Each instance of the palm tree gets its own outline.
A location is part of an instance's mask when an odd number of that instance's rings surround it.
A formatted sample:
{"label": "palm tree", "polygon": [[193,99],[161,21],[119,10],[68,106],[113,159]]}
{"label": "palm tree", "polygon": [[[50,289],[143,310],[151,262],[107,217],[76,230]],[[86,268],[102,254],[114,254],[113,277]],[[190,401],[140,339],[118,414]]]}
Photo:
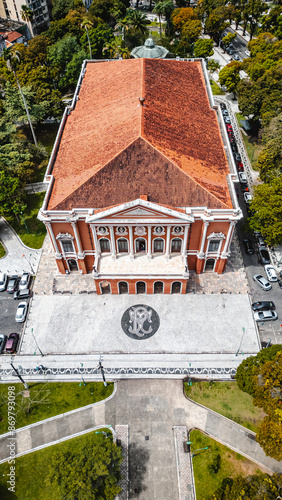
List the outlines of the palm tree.
{"label": "palm tree", "polygon": [[115,39],[114,41],[110,41],[104,45],[103,52],[107,51],[108,52],[111,59],[115,59],[116,58],[121,57],[124,59],[129,59],[130,57],[130,50],[126,47],[125,47]]}
{"label": "palm tree", "polygon": [[127,21],[131,30],[134,32],[138,31],[147,36],[149,32],[148,27],[148,20],[145,14],[138,10],[131,10],[128,15],[127,17]]}
{"label": "palm tree", "polygon": [[157,14],[159,18],[160,30],[160,37],[162,34],[162,29],[161,18],[163,14],[163,9],[162,2],[158,2],[155,6],[152,12]]}
{"label": "palm tree", "polygon": [[23,21],[30,22],[32,21],[33,17],[34,14],[32,8],[26,5],[22,5],[21,7],[21,11],[20,13],[23,20]]}
{"label": "palm tree", "polygon": [[115,27],[115,29],[121,29],[122,33],[123,42],[125,39],[125,32],[129,30],[129,26],[128,17],[126,17],[123,19],[118,20],[118,22]]}
{"label": "palm tree", "polygon": [[155,6],[154,10],[152,11],[155,13],[159,16],[160,30],[160,35],[161,33],[161,15],[165,16],[166,22],[166,35],[169,36],[171,31],[172,26],[171,17],[171,13],[172,13],[174,9],[174,5],[172,0],[162,0],[164,1],[159,1]]}
{"label": "palm tree", "polygon": [[20,61],[19,52],[12,47],[11,49],[4,49],[3,53],[3,57],[6,62],[7,67],[9,71],[13,72],[13,74],[20,92],[23,101],[29,124],[32,134],[35,146],[37,147],[37,142],[30,116],[26,101],[21,88],[17,75],[15,67],[15,62]]}
{"label": "palm tree", "polygon": [[89,20],[86,18],[82,21],[81,26],[82,30],[84,28],[86,31],[88,42],[89,47],[90,59],[92,59],[92,53],[90,41],[89,35],[89,31],[88,31],[93,25],[93,23]]}

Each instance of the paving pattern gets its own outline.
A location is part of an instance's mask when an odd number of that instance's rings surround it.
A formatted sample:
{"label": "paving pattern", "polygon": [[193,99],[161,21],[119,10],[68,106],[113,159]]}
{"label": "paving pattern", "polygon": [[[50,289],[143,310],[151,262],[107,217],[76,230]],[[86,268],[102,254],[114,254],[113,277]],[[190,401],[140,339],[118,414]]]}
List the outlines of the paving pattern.
{"label": "paving pattern", "polygon": [[194,481],[191,463],[191,454],[184,451],[183,443],[188,441],[188,439],[186,426],[173,426],[174,435],[176,451],[176,458],[178,479],[179,495],[179,500],[196,500],[196,495],[194,487]]}
{"label": "paving pattern", "polygon": [[116,496],[116,500],[128,500],[128,479],[129,481],[128,475],[129,471],[128,470],[128,460],[129,438],[129,432],[128,425],[116,425],[115,429],[116,435],[116,440],[119,440],[121,444],[121,448],[123,459],[120,467],[121,471],[122,478],[119,483],[119,485],[123,490]]}

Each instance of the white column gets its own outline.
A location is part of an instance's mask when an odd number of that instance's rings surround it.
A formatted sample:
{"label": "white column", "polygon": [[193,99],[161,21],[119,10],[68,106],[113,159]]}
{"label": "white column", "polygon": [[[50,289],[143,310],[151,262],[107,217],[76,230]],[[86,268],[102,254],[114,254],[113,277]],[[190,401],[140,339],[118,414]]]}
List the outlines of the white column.
{"label": "white column", "polygon": [[57,259],[61,259],[62,257],[61,252],[59,250],[56,239],[53,232],[51,223],[49,222],[47,222],[45,223],[48,228],[49,233],[55,250],[55,256]]}
{"label": "white column", "polygon": [[114,231],[113,226],[109,226],[110,232],[111,241],[111,245],[112,257],[114,261],[116,258],[116,249],[115,242]]}
{"label": "white column", "polygon": [[228,233],[226,239],[225,245],[221,255],[222,258],[226,258],[227,257],[227,253],[229,249],[230,241],[231,243],[231,238],[233,230],[234,226],[235,228],[236,221],[231,221],[230,224],[228,231]]}
{"label": "white column", "polygon": [[167,230],[166,245],[166,250],[165,254],[166,258],[170,258],[170,240],[171,226],[167,226]]}
{"label": "white column", "polygon": [[201,244],[200,251],[198,255],[198,258],[203,258],[204,256],[204,249],[206,238],[207,233],[207,229],[209,225],[209,221],[204,221],[204,228],[202,238]]}
{"label": "white column", "polygon": [[71,222],[72,227],[73,227],[75,238],[77,243],[78,251],[78,258],[83,258],[83,254],[81,244],[80,237],[76,223],[77,222]]}
{"label": "white column", "polygon": [[130,258],[133,259],[134,257],[134,251],[133,234],[133,230],[132,226],[129,226],[129,250]]}
{"label": "white column", "polygon": [[152,245],[151,230],[152,230],[151,226],[147,226],[148,232],[147,253],[148,258],[151,259],[152,257]]}
{"label": "white column", "polygon": [[92,225],[91,224],[91,228],[94,242],[96,255],[99,256],[100,256],[101,252],[100,250],[100,246],[96,231],[96,227]]}
{"label": "white column", "polygon": [[183,242],[182,253],[182,257],[184,258],[187,252],[187,247],[188,235],[190,227],[190,224],[189,224],[185,226],[184,233]]}

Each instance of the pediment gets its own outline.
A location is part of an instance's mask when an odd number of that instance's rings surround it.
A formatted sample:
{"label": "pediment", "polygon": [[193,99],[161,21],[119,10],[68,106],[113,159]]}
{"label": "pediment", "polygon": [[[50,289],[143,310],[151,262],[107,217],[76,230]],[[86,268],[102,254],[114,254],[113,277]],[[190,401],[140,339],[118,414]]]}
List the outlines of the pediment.
{"label": "pediment", "polygon": [[93,215],[87,217],[87,223],[109,220],[119,222],[124,221],[136,223],[137,222],[152,222],[167,221],[165,222],[174,221],[180,221],[193,222],[194,218],[190,215],[185,214],[181,209],[181,211],[153,203],[140,199],[103,210]]}

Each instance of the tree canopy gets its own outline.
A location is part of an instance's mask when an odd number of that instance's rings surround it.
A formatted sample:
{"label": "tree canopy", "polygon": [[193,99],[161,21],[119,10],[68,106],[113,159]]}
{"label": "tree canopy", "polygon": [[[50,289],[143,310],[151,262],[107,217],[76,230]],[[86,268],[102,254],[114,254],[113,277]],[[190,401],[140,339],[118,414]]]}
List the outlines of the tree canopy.
{"label": "tree canopy", "polygon": [[276,500],[281,495],[282,485],[282,480],[281,475],[277,474],[270,475],[265,473],[261,474],[244,477],[227,478],[223,480],[220,487],[211,498],[211,500],[265,500]]}

